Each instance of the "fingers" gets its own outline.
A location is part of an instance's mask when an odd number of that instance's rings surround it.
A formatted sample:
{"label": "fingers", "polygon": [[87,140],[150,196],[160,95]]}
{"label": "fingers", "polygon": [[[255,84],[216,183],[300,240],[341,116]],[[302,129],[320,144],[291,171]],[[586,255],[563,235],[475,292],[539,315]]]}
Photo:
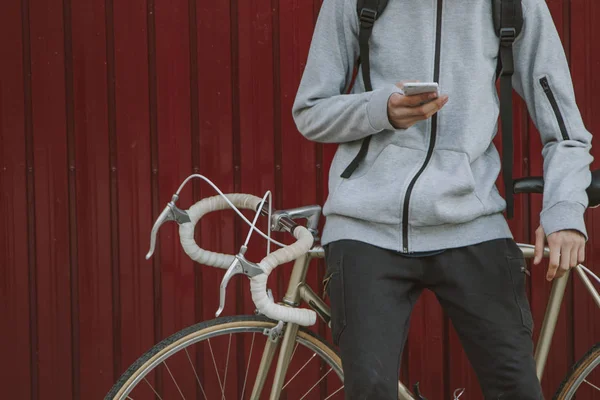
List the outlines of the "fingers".
{"label": "fingers", "polygon": [[430,93],[425,93],[414,95],[409,96],[405,96],[402,100],[402,106],[409,107],[417,107],[423,105],[424,103],[428,103],[439,97],[437,92],[432,92]]}
{"label": "fingers", "polygon": [[536,239],[535,238],[534,264],[536,265],[540,263],[542,259],[543,255],[545,240],[545,234],[541,226],[538,228],[535,233]]}
{"label": "fingers", "polygon": [[437,93],[425,93],[416,95],[408,96],[398,93],[394,93],[390,98],[391,105],[396,108],[409,107],[417,107],[438,97]]}
{"label": "fingers", "polygon": [[444,96],[419,107],[407,106],[407,98],[417,96],[405,96],[395,92],[388,100],[388,116],[404,127],[411,126],[408,124],[409,120],[413,124],[421,120],[427,119],[440,110],[447,103],[448,96]]}
{"label": "fingers", "polygon": [[551,234],[547,238],[550,249],[550,261],[546,279],[550,280],[564,276],[568,271],[579,263],[583,262],[585,255],[585,237],[580,233],[573,230],[563,230]]}
{"label": "fingers", "polygon": [[578,263],[580,264],[584,262],[585,260],[585,244],[584,244],[579,248],[578,253]]}
{"label": "fingers", "polygon": [[436,113],[448,102],[448,95],[441,96],[425,104],[414,106],[415,103],[423,101],[421,99],[431,96],[436,97],[437,95],[431,93],[411,96],[407,96],[397,93],[393,93],[388,100],[388,117],[395,128],[406,129],[418,122],[429,118]]}
{"label": "fingers", "polygon": [[[410,107],[404,110],[406,117],[414,117],[420,120],[428,119],[429,118],[436,113],[446,104],[449,96],[445,95],[438,98],[423,105]],[[413,96],[404,96],[407,97],[415,97]]]}
{"label": "fingers", "polygon": [[575,267],[578,263],[578,257],[579,249],[581,248],[575,247],[571,248],[570,257],[569,267],[571,268]]}
{"label": "fingers", "polygon": [[402,119],[402,123],[400,126],[404,129],[406,129],[412,126],[423,119],[419,118],[411,117],[413,118],[404,118]]}
{"label": "fingers", "polygon": [[559,268],[556,273],[555,278],[560,278],[568,272],[571,266],[570,264],[571,260],[571,253],[573,249],[572,245],[568,243],[563,243],[560,249],[560,257]]}
{"label": "fingers", "polygon": [[549,241],[550,253],[549,265],[546,278],[550,282],[556,275],[559,267],[560,261],[560,246],[553,242]]}
{"label": "fingers", "polygon": [[430,118],[434,114],[438,112],[448,101],[448,95],[444,95],[435,100],[421,106],[422,109],[420,114],[424,115],[425,119]]}
{"label": "fingers", "polygon": [[389,104],[393,109],[397,109],[403,106],[405,100],[404,99],[410,96],[405,96],[399,93],[394,93],[390,96],[389,100]]}

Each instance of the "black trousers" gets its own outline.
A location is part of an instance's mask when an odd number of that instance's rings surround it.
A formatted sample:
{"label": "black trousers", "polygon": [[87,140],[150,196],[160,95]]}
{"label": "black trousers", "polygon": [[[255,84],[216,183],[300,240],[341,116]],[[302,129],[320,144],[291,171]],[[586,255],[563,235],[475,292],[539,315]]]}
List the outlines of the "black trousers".
{"label": "black trousers", "polygon": [[448,249],[439,254],[416,258],[356,241],[337,241],[326,246],[327,271],[325,280],[332,307],[332,327],[334,342],[339,345],[345,378],[345,395],[347,400],[396,400],[398,395],[397,381],[399,373],[401,355],[406,338],[412,308],[424,288],[434,292],[444,311],[449,317],[474,368],[486,399],[499,399],[538,400],[543,398],[539,381],[536,376],[533,355],[532,331],[533,323],[525,288],[526,263],[516,243],[510,239],[499,239],[457,249]]}

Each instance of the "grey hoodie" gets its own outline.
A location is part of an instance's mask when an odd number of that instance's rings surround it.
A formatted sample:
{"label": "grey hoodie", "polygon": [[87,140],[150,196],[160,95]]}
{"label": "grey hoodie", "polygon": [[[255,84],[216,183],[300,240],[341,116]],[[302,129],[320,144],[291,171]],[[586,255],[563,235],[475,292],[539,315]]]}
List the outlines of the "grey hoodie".
{"label": "grey hoodie", "polygon": [[[309,140],[339,144],[329,174],[329,196],[323,210],[327,218],[322,239],[323,244],[342,239],[354,239],[402,252],[428,251],[469,245],[488,240],[512,236],[502,212],[506,205],[495,185],[501,166],[498,152],[492,142],[498,127],[499,100],[495,86],[495,75],[499,45],[492,21],[492,0],[390,0],[385,11],[376,22],[370,43],[372,92],[365,92],[360,71],[350,95],[346,93],[359,52],[356,0],[324,0],[315,30],[306,66],[293,108],[293,115],[299,131]],[[545,187],[541,223],[547,235],[559,230],[575,229],[587,236],[583,216],[588,200],[585,191],[590,182],[591,135],[585,128],[576,104],[566,57],[545,0],[523,0],[524,26],[514,46],[515,68],[513,87],[526,102],[531,116],[541,134],[543,145]],[[442,4],[441,16],[439,93],[449,95],[449,101],[438,114],[407,129],[395,129],[388,120],[387,103],[391,94],[402,91],[394,84],[402,80],[432,81],[434,76],[438,2]],[[349,179],[340,178],[341,173],[356,155],[364,138],[373,135],[367,156]],[[408,187],[426,161],[428,151],[431,156],[407,197]]]}

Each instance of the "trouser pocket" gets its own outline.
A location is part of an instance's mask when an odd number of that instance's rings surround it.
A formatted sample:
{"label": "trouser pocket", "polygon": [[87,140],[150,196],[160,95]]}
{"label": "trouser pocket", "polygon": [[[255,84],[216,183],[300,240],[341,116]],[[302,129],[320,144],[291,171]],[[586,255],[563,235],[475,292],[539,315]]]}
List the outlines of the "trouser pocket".
{"label": "trouser pocket", "polygon": [[339,339],[346,326],[346,315],[343,268],[343,255],[332,253],[328,245],[326,260],[327,264],[327,270],[323,282],[324,290],[324,294],[328,295],[330,299],[331,309],[331,325],[333,341],[335,345],[339,345]]}
{"label": "trouser pocket", "polygon": [[526,292],[526,286],[525,286],[527,270],[527,265],[524,258],[514,258],[508,257],[508,267],[512,282],[514,292],[515,300],[519,308],[523,325],[527,328],[531,334],[533,331],[533,320],[529,303]]}

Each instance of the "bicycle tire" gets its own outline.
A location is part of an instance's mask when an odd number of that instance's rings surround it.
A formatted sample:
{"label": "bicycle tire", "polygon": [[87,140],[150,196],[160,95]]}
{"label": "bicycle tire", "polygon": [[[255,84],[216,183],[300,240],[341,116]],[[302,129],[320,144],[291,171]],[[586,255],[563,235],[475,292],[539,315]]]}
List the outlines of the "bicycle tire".
{"label": "bicycle tire", "polygon": [[[584,381],[596,368],[600,368],[600,343],[596,343],[571,369],[570,372],[559,387],[553,399],[556,400],[571,400]],[[595,373],[598,374],[600,371],[596,369]]]}
{"label": "bicycle tire", "polygon": [[[158,343],[136,360],[121,376],[106,396],[104,400],[125,400],[132,389],[149,373],[159,364],[159,360],[164,357],[170,357],[177,347],[186,344],[176,352],[202,341],[204,337],[211,338],[223,334],[231,333],[231,330],[243,332],[249,332],[253,329],[258,332],[275,327],[277,322],[261,316],[234,316],[232,317],[223,317],[199,323],[179,331]],[[295,343],[302,343],[321,357],[321,359],[329,364],[343,383],[343,376],[340,357],[338,353],[329,343],[319,336],[306,328],[299,327]],[[251,329],[246,331],[242,329]]]}

